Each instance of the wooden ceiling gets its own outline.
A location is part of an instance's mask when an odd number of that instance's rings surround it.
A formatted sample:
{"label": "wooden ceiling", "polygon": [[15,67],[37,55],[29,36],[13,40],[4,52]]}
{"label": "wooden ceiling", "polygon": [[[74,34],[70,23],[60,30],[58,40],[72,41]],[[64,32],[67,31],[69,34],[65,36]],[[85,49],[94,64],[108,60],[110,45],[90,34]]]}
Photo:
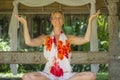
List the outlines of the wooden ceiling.
{"label": "wooden ceiling", "polygon": [[[63,5],[58,3],[54,3],[46,6],[40,7],[29,7],[21,4],[20,3],[18,7],[19,11],[20,12],[24,14],[49,14],[51,11],[56,10],[61,10],[65,12],[65,13],[74,14],[88,14],[90,10],[90,5],[89,4],[84,6],[79,6],[75,7]],[[13,0],[0,0],[0,13],[3,14],[1,13],[7,14],[11,13],[13,8],[13,2],[12,4]],[[96,9],[100,9],[104,12],[107,13],[108,12],[107,9],[106,4],[108,4],[104,1],[106,0],[96,0]],[[120,6],[118,6],[119,10],[120,12]],[[120,3],[117,4],[120,5]]]}

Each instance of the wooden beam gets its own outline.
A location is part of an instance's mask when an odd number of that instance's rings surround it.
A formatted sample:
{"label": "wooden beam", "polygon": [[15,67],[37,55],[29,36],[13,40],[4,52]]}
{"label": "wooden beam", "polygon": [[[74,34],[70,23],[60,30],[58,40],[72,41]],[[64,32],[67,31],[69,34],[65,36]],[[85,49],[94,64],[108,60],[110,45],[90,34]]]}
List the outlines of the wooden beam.
{"label": "wooden beam", "polygon": [[[49,11],[44,10],[43,12],[43,10],[39,10],[35,9],[36,10],[19,10],[19,14],[51,14],[51,12],[55,11],[53,9],[47,10]],[[73,9],[75,10],[63,9],[62,11],[66,14],[89,14],[89,11],[88,10],[84,10],[83,8],[83,10],[79,10],[75,9],[77,10]],[[0,10],[0,14],[10,14],[11,15],[12,14],[12,10]]]}
{"label": "wooden beam", "polygon": [[[0,52],[0,64],[44,64],[46,63],[46,59],[44,57],[42,52]],[[96,63],[102,64],[109,63],[109,54],[106,52],[87,52],[89,53],[85,52],[72,52],[72,57],[71,64],[92,64],[90,63],[98,64]]]}

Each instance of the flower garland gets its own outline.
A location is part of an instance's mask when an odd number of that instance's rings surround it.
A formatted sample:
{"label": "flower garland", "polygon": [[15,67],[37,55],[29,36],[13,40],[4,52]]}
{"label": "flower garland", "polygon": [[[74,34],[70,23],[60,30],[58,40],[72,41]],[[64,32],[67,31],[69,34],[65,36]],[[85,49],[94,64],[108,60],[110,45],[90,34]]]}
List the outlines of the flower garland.
{"label": "flower garland", "polygon": [[46,45],[46,51],[51,51],[52,46],[53,42],[54,44],[57,48],[58,53],[57,51],[57,56],[58,57],[54,56],[54,62],[50,70],[50,74],[51,73],[56,76],[58,77],[63,76],[63,72],[64,73],[62,68],[59,66],[59,61],[58,63],[57,59],[62,60],[63,60],[65,56],[68,60],[69,56],[68,55],[71,51],[70,44],[68,40],[65,40],[65,45],[64,43],[63,45],[64,42],[62,40],[58,40],[58,46],[57,43],[55,36],[54,35],[52,39],[49,35],[46,40],[45,47]]}

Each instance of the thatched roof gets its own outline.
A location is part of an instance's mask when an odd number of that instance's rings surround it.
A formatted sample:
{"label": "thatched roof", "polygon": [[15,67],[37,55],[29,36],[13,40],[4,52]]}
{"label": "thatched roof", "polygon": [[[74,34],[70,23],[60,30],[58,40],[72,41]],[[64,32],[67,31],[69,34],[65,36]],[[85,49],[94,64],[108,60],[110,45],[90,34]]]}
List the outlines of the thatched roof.
{"label": "thatched roof", "polygon": [[[88,3],[88,5],[75,7],[63,5],[58,3],[53,3],[53,4],[41,7],[30,7],[20,4],[18,7],[20,12],[26,14],[42,14],[46,13],[46,14],[54,10],[58,9],[63,11],[67,13],[71,13],[72,15],[72,13],[77,14],[88,14],[89,13],[89,9],[90,7]],[[13,0],[0,0],[0,13],[6,13],[7,14],[12,12],[13,6],[13,2],[12,4]],[[107,2],[104,2],[107,0],[96,0],[96,9],[102,9],[102,11],[107,12],[108,12],[107,9]],[[120,6],[118,7],[119,9],[120,12]],[[117,4],[120,5],[120,3]]]}

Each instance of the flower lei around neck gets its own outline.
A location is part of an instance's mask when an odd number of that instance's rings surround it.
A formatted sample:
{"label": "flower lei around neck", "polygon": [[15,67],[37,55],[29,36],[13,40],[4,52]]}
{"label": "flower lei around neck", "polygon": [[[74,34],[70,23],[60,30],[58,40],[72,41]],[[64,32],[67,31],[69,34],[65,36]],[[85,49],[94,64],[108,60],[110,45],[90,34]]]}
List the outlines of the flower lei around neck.
{"label": "flower lei around neck", "polygon": [[[53,43],[55,47],[56,46],[57,48],[57,56],[58,57],[54,56],[54,63],[51,68],[50,70],[50,74],[51,73],[56,76],[58,77],[63,76],[64,71],[63,70],[59,65],[59,61],[58,63],[57,59],[62,60],[66,57],[68,60],[69,56],[68,55],[71,51],[70,44],[68,40],[67,39],[66,37],[65,43],[62,39],[57,40],[59,41],[57,42],[55,37],[54,34],[52,39],[50,36],[48,36],[45,44],[46,48],[46,51],[51,51],[52,45]],[[61,32],[60,36],[61,36],[65,33]],[[55,44],[59,44],[57,45]]]}

